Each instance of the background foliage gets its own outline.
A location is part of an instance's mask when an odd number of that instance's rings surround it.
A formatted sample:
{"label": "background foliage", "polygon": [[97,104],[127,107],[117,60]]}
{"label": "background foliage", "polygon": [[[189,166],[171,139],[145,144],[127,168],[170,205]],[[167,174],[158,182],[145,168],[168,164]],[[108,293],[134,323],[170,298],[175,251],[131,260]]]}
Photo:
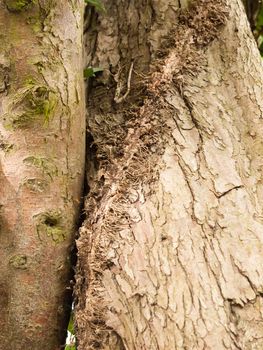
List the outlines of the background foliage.
{"label": "background foliage", "polygon": [[257,41],[258,46],[262,57],[263,55],[263,4],[261,4],[260,7],[256,20],[256,27],[253,32],[254,32],[254,35]]}

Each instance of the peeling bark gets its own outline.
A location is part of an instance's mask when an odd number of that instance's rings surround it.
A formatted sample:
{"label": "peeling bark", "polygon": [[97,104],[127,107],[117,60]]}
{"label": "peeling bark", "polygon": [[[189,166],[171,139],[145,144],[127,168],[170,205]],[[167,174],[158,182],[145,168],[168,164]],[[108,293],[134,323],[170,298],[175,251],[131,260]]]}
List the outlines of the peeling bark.
{"label": "peeling bark", "polygon": [[[181,349],[254,350],[263,348],[262,286],[263,274],[262,169],[263,165],[262,88],[263,71],[261,59],[248,24],[241,0],[199,0],[189,7],[189,11],[182,11],[182,1],[138,1],[105,1],[108,14],[88,15],[86,34],[88,65],[104,67],[104,73],[90,84],[88,92],[88,122],[90,137],[88,179],[90,191],[85,203],[87,219],[82,228],[78,242],[78,268],[76,292],[77,299],[76,316],[79,350],[98,349],[130,350]],[[130,92],[121,104],[114,102],[114,97],[125,95],[130,68],[133,63]]]}
{"label": "peeling bark", "polygon": [[67,320],[71,307],[68,303],[70,298],[69,281],[71,271],[70,256],[79,212],[84,168],[85,132],[83,93],[82,60],[82,18],[83,14],[82,1],[24,1],[6,0],[0,2],[0,41],[1,45],[0,64],[0,245],[1,267],[0,290],[0,339],[1,349],[21,350],[23,348],[35,350],[51,350],[60,349],[65,340]]}

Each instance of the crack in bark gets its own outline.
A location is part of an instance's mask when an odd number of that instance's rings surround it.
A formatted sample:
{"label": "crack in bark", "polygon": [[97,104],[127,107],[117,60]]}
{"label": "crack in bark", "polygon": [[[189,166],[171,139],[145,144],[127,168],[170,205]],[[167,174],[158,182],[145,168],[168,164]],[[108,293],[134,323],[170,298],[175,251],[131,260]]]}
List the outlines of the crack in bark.
{"label": "crack in bark", "polygon": [[215,192],[215,196],[220,199],[221,198],[225,196],[231,192],[236,189],[237,190],[241,188],[245,188],[244,187],[243,185],[237,185],[239,186],[235,186],[219,195],[220,194],[216,194]]}
{"label": "crack in bark", "polygon": [[199,152],[201,148],[202,149],[203,142],[202,127],[200,126],[198,121],[193,114],[193,109],[192,105],[190,101],[180,89],[178,89],[178,92],[183,100],[188,110],[191,117],[192,121],[198,132],[200,138],[201,144],[202,145],[198,145]]}

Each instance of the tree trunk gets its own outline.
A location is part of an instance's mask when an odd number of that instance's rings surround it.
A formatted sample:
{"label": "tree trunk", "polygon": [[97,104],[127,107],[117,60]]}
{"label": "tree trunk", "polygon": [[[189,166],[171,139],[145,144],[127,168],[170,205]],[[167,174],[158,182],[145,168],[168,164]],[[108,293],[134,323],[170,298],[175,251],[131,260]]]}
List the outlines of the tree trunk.
{"label": "tree trunk", "polygon": [[105,72],[89,83],[89,128],[90,136],[88,177],[90,192],[86,201],[87,219],[82,228],[78,244],[77,306],[76,311],[78,350],[99,349],[109,350],[226,349],[258,350],[263,348],[263,319],[262,312],[263,272],[263,215],[261,199],[263,192],[263,110],[262,63],[240,0],[200,0],[189,6],[189,1],[161,0],[112,1],[106,0],[106,14],[88,14],[87,33],[88,65],[103,67]]}
{"label": "tree trunk", "polygon": [[0,240],[1,271],[0,288],[0,339],[1,349],[12,349],[53,350],[61,348],[65,340],[66,324],[69,311],[69,303],[70,253],[79,212],[84,166],[85,134],[82,66],[82,14],[83,0],[60,1],[0,0],[0,41],[1,45],[0,64],[1,85],[0,90],[0,203],[1,217]]}

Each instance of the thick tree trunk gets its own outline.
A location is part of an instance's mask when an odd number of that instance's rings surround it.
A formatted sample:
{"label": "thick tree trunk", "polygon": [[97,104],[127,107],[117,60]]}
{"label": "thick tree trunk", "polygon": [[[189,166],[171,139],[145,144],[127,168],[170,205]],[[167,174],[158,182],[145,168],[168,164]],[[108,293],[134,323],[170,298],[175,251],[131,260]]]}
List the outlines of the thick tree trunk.
{"label": "thick tree trunk", "polygon": [[90,191],[86,201],[87,218],[78,241],[79,256],[76,293],[78,301],[76,312],[79,350],[98,349],[125,350],[190,349],[227,349],[258,350],[263,348],[262,294],[263,290],[263,215],[262,205],[263,131],[263,73],[261,60],[240,0],[198,0],[186,12],[181,9],[188,6],[189,1],[165,0],[106,1],[107,13],[88,16],[87,43],[89,65],[104,67],[104,73],[89,85],[89,118],[90,144],[88,176]]}
{"label": "thick tree trunk", "polygon": [[70,266],[70,250],[74,237],[80,202],[84,164],[85,134],[82,66],[82,12],[83,0],[60,1],[1,0],[0,5],[0,41],[1,45],[0,66],[1,87],[0,96],[0,208],[1,212],[0,245],[1,267],[0,290],[0,349],[11,349],[54,350],[60,348],[65,338],[68,309]]}

